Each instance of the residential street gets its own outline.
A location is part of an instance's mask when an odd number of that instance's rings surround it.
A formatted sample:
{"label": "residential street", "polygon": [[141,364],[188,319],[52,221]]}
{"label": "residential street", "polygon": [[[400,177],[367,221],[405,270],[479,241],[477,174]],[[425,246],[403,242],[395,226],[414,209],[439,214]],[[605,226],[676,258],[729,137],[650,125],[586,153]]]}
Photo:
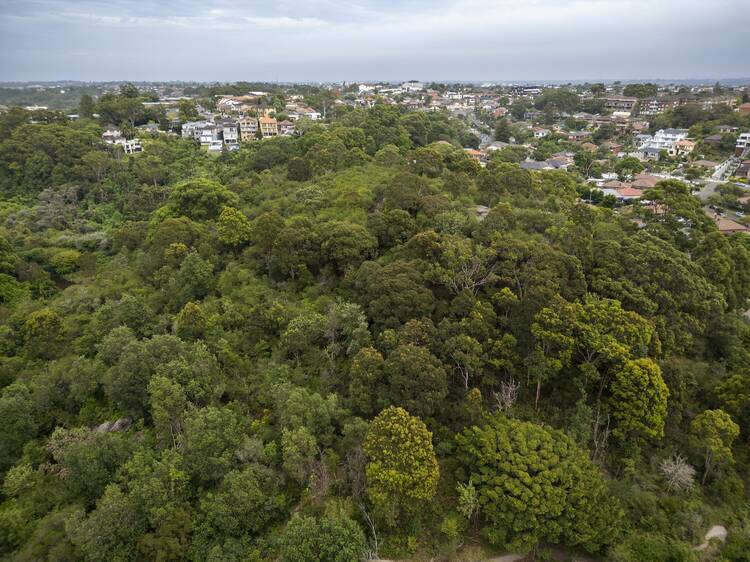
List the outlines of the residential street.
{"label": "residential street", "polygon": [[706,201],[716,192],[716,187],[724,182],[729,170],[733,171],[740,162],[739,158],[732,156],[723,162],[710,178],[706,181],[704,186],[697,192],[694,194],[702,201]]}

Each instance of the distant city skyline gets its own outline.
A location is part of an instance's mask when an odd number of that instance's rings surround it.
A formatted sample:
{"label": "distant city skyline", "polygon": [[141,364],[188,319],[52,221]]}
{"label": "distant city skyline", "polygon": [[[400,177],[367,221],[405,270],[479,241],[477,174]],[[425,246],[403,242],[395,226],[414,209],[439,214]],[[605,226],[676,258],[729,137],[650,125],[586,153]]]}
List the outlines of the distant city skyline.
{"label": "distant city skyline", "polygon": [[750,18],[747,0],[525,0],[432,0],[364,0],[354,3],[314,0],[263,2],[252,0],[166,0],[157,4],[127,0],[4,0],[0,6],[0,81],[45,81],[68,80],[99,81],[199,81],[346,82],[415,79],[442,81],[534,82],[662,80],[676,81],[750,78],[750,59],[747,40]]}

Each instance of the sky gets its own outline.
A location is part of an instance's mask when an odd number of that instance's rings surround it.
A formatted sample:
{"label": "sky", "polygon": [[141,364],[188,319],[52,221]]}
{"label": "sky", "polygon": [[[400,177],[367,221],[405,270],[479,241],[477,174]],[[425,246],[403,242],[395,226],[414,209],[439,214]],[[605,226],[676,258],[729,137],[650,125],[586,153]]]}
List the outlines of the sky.
{"label": "sky", "polygon": [[0,81],[84,80],[309,81],[421,80],[492,81],[736,78],[750,77],[750,0],[360,0],[352,2],[331,0],[81,0],[0,0]]}

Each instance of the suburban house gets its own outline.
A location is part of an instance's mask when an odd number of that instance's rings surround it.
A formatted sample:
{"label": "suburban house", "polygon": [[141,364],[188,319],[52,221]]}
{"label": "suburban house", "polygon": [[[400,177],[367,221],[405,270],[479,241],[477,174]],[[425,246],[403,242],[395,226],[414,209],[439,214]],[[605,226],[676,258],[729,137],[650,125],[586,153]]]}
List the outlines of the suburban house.
{"label": "suburban house", "polygon": [[207,123],[198,129],[198,139],[201,145],[206,146],[211,145],[213,142],[222,140],[221,135],[222,128],[212,123]]}
{"label": "suburban house", "polygon": [[546,163],[550,165],[553,169],[560,169],[567,170],[568,167],[573,164],[573,159],[565,155],[556,155],[546,160]]}
{"label": "suburban house", "polygon": [[485,149],[485,150],[490,151],[494,151],[501,150],[507,147],[512,146],[510,144],[502,141],[494,141],[487,145]]}
{"label": "suburban house", "polygon": [[716,146],[718,146],[721,142],[723,138],[723,134],[716,134],[705,137],[703,140],[703,142]]}
{"label": "suburban house", "polygon": [[735,156],[742,156],[745,151],[750,148],[750,132],[746,132],[739,135],[735,147]]}
{"label": "suburban house", "polygon": [[525,170],[531,170],[535,171],[548,170],[554,169],[555,168],[546,161],[524,161],[520,163],[520,167]]}
{"label": "suburban house", "polygon": [[640,199],[642,196],[644,191],[641,189],[635,188],[624,183],[622,186],[614,188],[602,186],[601,191],[606,195],[610,195],[616,198],[618,201],[623,202]]}
{"label": "suburban house", "polygon": [[277,126],[279,135],[290,136],[294,134],[296,127],[294,122],[288,120],[284,120],[277,123]]}
{"label": "suburban house", "polygon": [[189,138],[195,140],[200,140],[201,134],[202,129],[208,125],[211,125],[211,123],[207,121],[196,121],[192,122],[187,122],[182,125],[182,138]]}
{"label": "suburban house", "polygon": [[[634,155],[641,160],[658,160],[661,151],[664,150],[673,156],[678,154],[676,147],[677,143],[687,140],[688,130],[684,129],[667,128],[658,130],[653,137],[641,134],[635,136],[635,140],[639,145]],[[690,141],[690,144],[682,144],[685,155],[694,148],[695,144]]]}
{"label": "suburban house", "polygon": [[737,109],[740,114],[740,115],[745,116],[750,115],[750,102],[746,103],[744,103],[740,105],[739,105]]}
{"label": "suburban house", "polygon": [[549,135],[551,131],[549,129],[545,128],[538,127],[534,127],[532,130],[534,138],[543,138]]}
{"label": "suburban house", "polygon": [[486,164],[487,156],[485,152],[471,148],[464,148],[464,152],[470,157],[476,160],[482,164]]}
{"label": "suburban house", "polygon": [[688,129],[679,129],[669,128],[667,129],[661,129],[656,132],[653,138],[650,142],[650,146],[661,149],[670,150],[673,146],[673,145],[679,141],[686,139],[688,135]]}
{"label": "suburban house", "polygon": [[239,141],[239,126],[237,121],[231,120],[222,120],[219,124],[220,128],[221,126],[222,137],[225,144],[237,144]]}
{"label": "suburban house", "polygon": [[243,102],[237,99],[233,98],[225,97],[227,98],[221,98],[217,101],[216,106],[217,109],[222,112],[231,111],[237,111],[243,106]]}
{"label": "suburban house", "polygon": [[706,214],[715,221],[715,223],[720,233],[728,235],[736,233],[750,233],[750,227],[744,225],[731,219],[723,217],[711,210],[706,210]]}
{"label": "suburban house", "polygon": [[209,143],[207,149],[209,153],[221,153],[224,148],[224,144],[222,140],[214,140]]}
{"label": "suburban house", "polygon": [[634,179],[631,183],[631,187],[639,189],[649,189],[654,187],[659,182],[663,180],[662,178],[648,174],[637,174]]}
{"label": "suburban house", "polygon": [[416,92],[424,90],[424,86],[423,83],[416,81],[409,81],[401,84],[401,90],[408,92]]}
{"label": "suburban house", "polygon": [[638,120],[636,121],[632,121],[628,124],[630,128],[635,134],[642,133],[648,129],[649,125],[648,121]]}
{"label": "suburban house", "polygon": [[279,135],[278,130],[277,119],[270,117],[260,117],[258,120],[261,133],[263,137],[272,137]]}
{"label": "suburban house", "polygon": [[636,133],[633,138],[636,146],[640,146],[645,145],[653,139],[651,135],[644,133]]}
{"label": "suburban house", "polygon": [[646,145],[639,148],[634,151],[633,155],[637,158],[642,161],[658,161],[660,157],[660,154],[663,149],[658,148]]}
{"label": "suburban house", "polygon": [[610,141],[607,141],[602,144],[603,147],[614,155],[617,156],[621,152],[622,152],[624,147],[623,144]]}
{"label": "suburban house", "polygon": [[126,139],[118,129],[108,128],[102,135],[102,139],[105,143],[121,147],[125,154],[130,154],[142,152],[142,146],[138,138],[130,139]]}
{"label": "suburban house", "polygon": [[672,156],[681,156],[689,154],[695,149],[696,143],[693,141],[687,139],[683,139],[674,143],[672,148],[668,149],[668,153]]}
{"label": "suburban house", "polygon": [[303,116],[312,120],[319,120],[321,117],[321,113],[314,110],[310,108],[301,106],[298,106],[288,112],[289,119],[295,121]]}
{"label": "suburban house", "polygon": [[629,184],[622,182],[618,180],[609,180],[602,183],[599,187],[603,190],[611,190],[613,191],[618,189],[625,188],[629,186]]}
{"label": "suburban house", "polygon": [[568,133],[568,140],[578,142],[586,140],[591,137],[591,131],[572,131]]}
{"label": "suburban house", "polygon": [[630,186],[617,189],[617,198],[626,201],[632,200],[641,198],[645,190],[640,189]]}
{"label": "suburban house", "polygon": [[218,96],[218,99],[216,103],[216,107],[221,113],[225,113],[233,111],[243,111],[248,109],[257,105],[259,100],[260,96],[255,95],[238,96],[230,96],[226,95],[222,96]]}
{"label": "suburban house", "polygon": [[122,134],[120,130],[112,128],[108,128],[102,133],[101,137],[104,142],[110,144],[114,144],[116,139],[122,138]]}
{"label": "suburban house", "polygon": [[123,138],[115,142],[115,144],[122,147],[125,154],[130,154],[142,152],[142,146],[140,140],[137,138],[131,139],[127,139]]}

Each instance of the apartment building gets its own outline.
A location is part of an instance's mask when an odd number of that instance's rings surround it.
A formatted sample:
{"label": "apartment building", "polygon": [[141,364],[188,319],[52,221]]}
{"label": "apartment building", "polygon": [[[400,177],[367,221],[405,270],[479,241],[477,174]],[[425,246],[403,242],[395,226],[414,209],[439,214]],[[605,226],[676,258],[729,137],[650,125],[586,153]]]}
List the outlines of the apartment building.
{"label": "apartment building", "polygon": [[638,101],[638,99],[634,97],[618,96],[611,96],[604,99],[604,107],[611,110],[625,111],[629,112],[632,111],[635,105]]}
{"label": "apartment building", "polygon": [[264,138],[269,137],[278,136],[278,132],[277,119],[270,117],[260,117],[258,120],[261,133]]}
{"label": "apartment building", "polygon": [[656,97],[653,98],[642,100],[639,105],[639,115],[657,115],[662,113],[677,106],[678,102],[674,99]]}
{"label": "apartment building", "polygon": [[240,140],[244,142],[254,141],[257,137],[258,127],[258,118],[246,116],[240,119],[239,123],[240,131]]}

